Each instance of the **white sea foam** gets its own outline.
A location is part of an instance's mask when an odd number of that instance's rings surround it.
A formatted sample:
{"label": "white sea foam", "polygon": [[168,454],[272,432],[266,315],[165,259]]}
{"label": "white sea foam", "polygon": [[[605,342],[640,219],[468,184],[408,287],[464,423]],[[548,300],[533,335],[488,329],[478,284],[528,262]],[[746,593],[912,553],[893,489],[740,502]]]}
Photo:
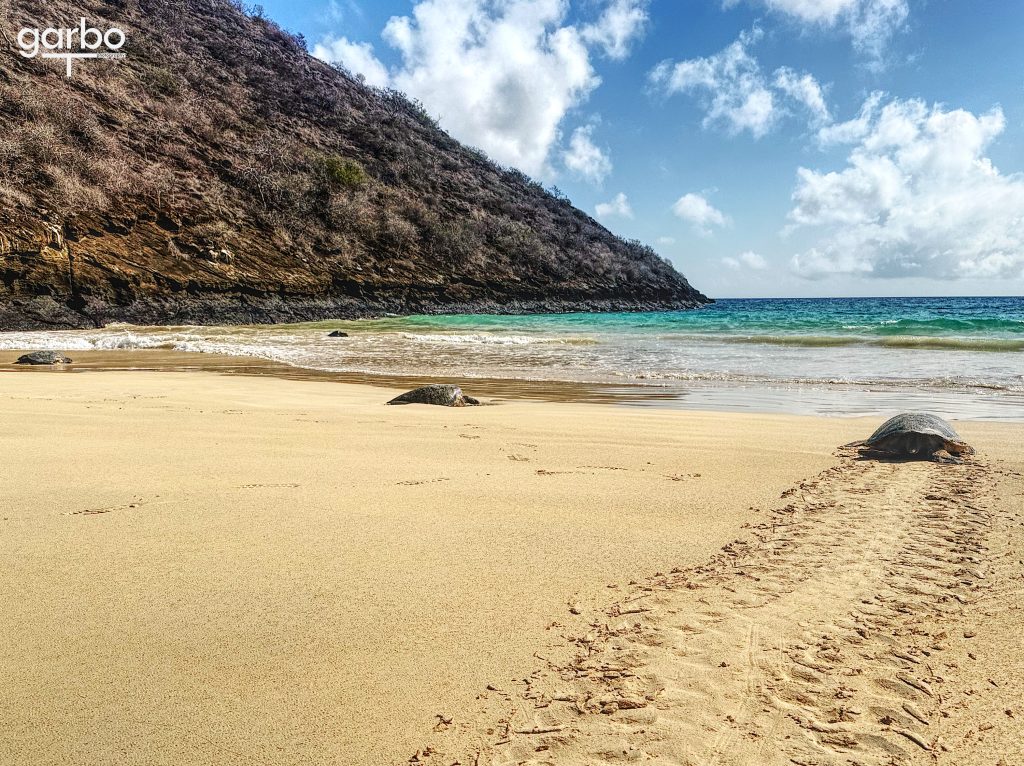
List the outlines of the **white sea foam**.
{"label": "white sea foam", "polygon": [[407,333],[400,333],[403,338],[417,342],[428,343],[458,345],[508,345],[515,346],[538,345],[586,345],[597,344],[597,340],[585,337],[557,337],[522,335],[502,335],[482,333],[453,334],[437,333]]}
{"label": "white sea foam", "polygon": [[[907,341],[901,336],[886,336],[867,343],[837,344],[833,338],[782,337],[782,344],[772,345],[759,336],[595,330],[593,338],[571,323],[541,332],[498,332],[475,328],[445,328],[446,332],[429,332],[410,322],[411,327],[345,324],[351,336],[342,340],[327,340],[325,327],[286,326],[154,327],[115,325],[103,329],[0,333],[0,350],[110,351],[151,349],[254,358],[323,371],[427,376],[488,377],[649,385],[818,385],[1021,393],[1024,387],[1018,359],[1020,340],[964,340],[943,338]],[[907,353],[915,354],[912,368],[903,363]],[[972,350],[983,343],[994,348],[983,353]]]}

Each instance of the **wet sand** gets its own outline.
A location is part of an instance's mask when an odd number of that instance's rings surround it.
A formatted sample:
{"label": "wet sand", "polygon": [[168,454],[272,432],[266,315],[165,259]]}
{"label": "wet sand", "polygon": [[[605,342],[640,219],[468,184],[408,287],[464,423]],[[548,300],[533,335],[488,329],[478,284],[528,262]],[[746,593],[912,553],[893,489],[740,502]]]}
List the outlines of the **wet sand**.
{"label": "wet sand", "polygon": [[[721,412],[770,413],[836,417],[876,417],[902,411],[927,410],[951,419],[968,419],[995,422],[1024,422],[1024,395],[980,386],[964,392],[945,388],[916,388],[903,385],[871,386],[835,381],[829,384],[782,384],[746,383],[722,381],[656,381],[607,383],[555,380],[474,377],[460,382],[473,392],[499,401],[510,400],[611,404]],[[254,357],[154,349],[72,350],[74,365],[45,371],[66,374],[107,371],[160,371],[171,372],[212,371],[227,375],[266,375],[292,380],[321,380],[408,389],[428,383],[448,383],[450,378],[328,371],[301,367]],[[36,373],[40,370],[12,364],[22,350],[7,350],[0,361],[0,371]]]}
{"label": "wet sand", "polygon": [[[961,760],[1019,742],[1021,709],[978,731],[1013,687],[1018,590],[983,590],[976,576],[944,563],[924,594],[892,595],[920,578],[889,573],[925,557],[971,555],[1006,582],[1020,574],[988,539],[1019,523],[1020,479],[1000,472],[1024,466],[1021,426],[963,423],[960,430],[979,447],[980,463],[966,467],[853,463],[834,446],[864,436],[876,421],[680,411],[505,399],[499,406],[462,409],[382,406],[399,388],[265,376],[131,371],[76,374],[36,371],[0,373],[0,412],[5,463],[0,503],[0,553],[7,566],[0,596],[0,675],[6,682],[0,701],[0,762],[39,764],[406,763],[603,763],[621,749],[664,763],[749,763],[795,739],[822,763],[837,757],[803,721],[830,727],[820,688],[806,686],[787,651],[807,654],[830,685],[857,667],[868,680],[900,659],[857,660],[857,646],[829,661],[805,632],[827,625],[838,634],[862,599],[886,598],[875,607],[896,643],[868,644],[873,657],[895,646],[912,672],[924,663],[914,630],[935,630],[904,621],[900,597],[923,619],[938,588],[956,587],[955,614],[943,614],[947,632],[969,624],[986,648],[952,669],[933,661],[913,679],[957,685],[959,707],[911,699],[923,716],[952,729]],[[857,700],[866,729],[850,733],[868,764],[890,739],[925,752],[892,726],[919,736],[911,721],[883,725],[868,698]],[[590,658],[615,657],[594,674],[577,661],[581,651]],[[933,514],[926,538],[915,539],[921,509]],[[876,686],[856,681],[850,693],[872,695]],[[749,750],[751,734],[770,744],[766,750]],[[997,671],[1005,684],[994,687],[980,677]],[[653,595],[651,612],[630,610]]]}
{"label": "wet sand", "polygon": [[[33,374],[70,374],[121,371],[184,372],[210,372],[235,376],[269,376],[289,380],[334,382],[387,387],[405,390],[425,384],[451,382],[446,378],[336,372],[300,367],[254,357],[176,351],[161,349],[135,349],[112,351],[72,351],[73,365],[41,367],[14,364],[13,360],[29,350],[4,351],[0,363],[0,371]],[[584,403],[600,403],[645,406],[671,406],[679,394],[657,386],[630,384],[618,385],[551,380],[525,380],[502,378],[474,378],[463,383],[467,388],[494,401],[519,400]]]}

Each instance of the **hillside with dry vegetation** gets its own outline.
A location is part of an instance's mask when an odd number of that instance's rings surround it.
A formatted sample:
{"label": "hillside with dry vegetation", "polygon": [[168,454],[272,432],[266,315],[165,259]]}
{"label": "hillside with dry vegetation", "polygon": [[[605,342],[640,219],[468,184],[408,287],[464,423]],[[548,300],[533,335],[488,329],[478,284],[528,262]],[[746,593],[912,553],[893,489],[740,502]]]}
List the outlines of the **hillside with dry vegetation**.
{"label": "hillside with dry vegetation", "polygon": [[[308,55],[304,40],[226,0],[119,0],[84,2],[0,0],[0,160],[0,329],[92,326],[114,321],[154,323],[270,322],[417,312],[493,312],[689,308],[707,300],[651,248],[616,237],[587,215],[516,170],[498,167],[482,153],[451,139],[422,107],[396,92],[376,89]],[[63,63],[19,56],[15,36],[22,27],[73,26],[81,16],[101,28],[116,26],[127,32],[124,60],[79,62],[68,79]]]}

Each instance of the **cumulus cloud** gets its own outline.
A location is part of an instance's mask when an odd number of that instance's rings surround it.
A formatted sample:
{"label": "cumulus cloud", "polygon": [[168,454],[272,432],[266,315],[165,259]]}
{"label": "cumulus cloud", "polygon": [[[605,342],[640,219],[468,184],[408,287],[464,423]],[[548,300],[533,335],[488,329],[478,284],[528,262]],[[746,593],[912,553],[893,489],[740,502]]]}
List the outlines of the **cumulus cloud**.
{"label": "cumulus cloud", "polygon": [[691,59],[678,62],[665,61],[658,65],[649,75],[651,84],[668,95],[683,92],[698,92],[704,96],[706,112],[705,127],[723,122],[733,134],[747,129],[757,138],[768,132],[777,116],[774,98],[756,60],[747,49],[763,35],[758,28],[740,33],[740,38],[721,51],[709,57]]}
{"label": "cumulus cloud", "polygon": [[835,274],[856,274],[873,277],[988,278],[1016,278],[1024,275],[1024,174],[1003,175],[984,154],[990,143],[1005,130],[1005,117],[999,107],[980,115],[914,100],[885,100],[875,93],[854,120],[834,126],[819,137],[826,143],[852,145],[845,169],[827,172],[799,168],[789,229],[808,229],[819,236],[815,245],[792,258],[795,272],[811,278]]}
{"label": "cumulus cloud", "polygon": [[658,237],[657,242],[659,245],[666,246],[670,246],[675,244],[677,240],[673,237],[667,236]]}
{"label": "cumulus cloud", "polygon": [[605,218],[617,216],[633,219],[634,213],[626,195],[620,192],[616,195],[614,199],[606,203],[598,203],[595,207],[596,213],[599,218]]}
{"label": "cumulus cloud", "polygon": [[664,61],[651,71],[648,80],[654,89],[668,95],[684,92],[698,94],[706,113],[703,124],[706,129],[722,124],[729,133],[735,135],[747,130],[755,139],[764,136],[788,113],[787,104],[807,108],[815,125],[829,121],[829,115],[822,88],[813,76],[784,67],[776,71],[770,82],[750,48],[764,35],[757,26],[752,30],[742,32],[737,40],[721,51],[708,57],[690,59],[678,62]]}
{"label": "cumulus cloud", "polygon": [[698,233],[705,236],[710,235],[712,227],[723,227],[729,223],[729,219],[720,211],[711,205],[703,195],[694,193],[686,193],[673,206],[673,211],[676,216],[690,223]]}
{"label": "cumulus cloud", "polygon": [[599,45],[607,56],[613,59],[622,60],[628,56],[631,44],[641,36],[649,20],[646,0],[611,0],[596,22],[583,26],[582,37],[586,42]]}
{"label": "cumulus cloud", "polygon": [[374,84],[387,84],[421,101],[449,132],[464,142],[482,148],[497,161],[536,176],[552,176],[552,156],[562,140],[561,123],[570,110],[581,105],[600,82],[591,60],[595,50],[612,59],[626,58],[633,42],[640,37],[647,22],[646,0],[604,0],[597,18],[588,23],[566,24],[569,0],[418,0],[409,15],[391,17],[381,37],[396,51],[401,61],[388,71],[367,45],[330,37],[314,48],[315,55],[329,61],[339,61]]}
{"label": "cumulus cloud", "polygon": [[813,122],[820,125],[827,123],[831,120],[831,115],[825,100],[822,87],[812,75],[806,73],[799,74],[788,67],[780,67],[775,73],[773,82],[774,86],[795,101],[803,105],[809,112]]}
{"label": "cumulus cloud", "polygon": [[768,269],[768,263],[764,257],[752,251],[747,251],[742,253],[737,257],[726,257],[722,259],[722,263],[728,268],[735,271],[747,269],[759,271]]}
{"label": "cumulus cloud", "polygon": [[612,163],[608,156],[598,147],[592,141],[593,126],[585,126],[576,129],[572,135],[568,148],[563,155],[563,164],[571,171],[577,175],[595,184],[599,183],[612,171]]}
{"label": "cumulus cloud", "polygon": [[332,39],[327,39],[315,45],[313,51],[313,55],[322,60],[334,63],[339,63],[354,74],[361,75],[367,83],[376,87],[386,87],[389,83],[389,75],[386,68],[375,56],[372,45],[368,43],[359,43],[350,41],[344,37]]}
{"label": "cumulus cloud", "polygon": [[868,133],[875,115],[886,95],[881,92],[874,92],[864,102],[857,117],[847,121],[822,127],[818,132],[817,137],[820,144],[824,147],[840,144],[852,144],[857,142]]}
{"label": "cumulus cloud", "polygon": [[909,0],[750,0],[764,5],[772,11],[786,16],[800,23],[819,28],[844,30],[850,37],[856,50],[869,57],[874,64],[880,64],[887,46],[893,35],[903,28],[909,16]]}

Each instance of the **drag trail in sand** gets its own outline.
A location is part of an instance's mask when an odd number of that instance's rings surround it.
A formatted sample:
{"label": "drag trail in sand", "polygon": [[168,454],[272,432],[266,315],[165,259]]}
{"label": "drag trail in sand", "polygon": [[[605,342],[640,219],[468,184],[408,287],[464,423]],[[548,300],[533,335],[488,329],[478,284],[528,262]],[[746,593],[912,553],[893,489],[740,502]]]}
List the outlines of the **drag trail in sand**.
{"label": "drag trail in sand", "polygon": [[[998,473],[981,459],[960,466],[865,461],[843,453],[838,465],[786,491],[783,506],[761,517],[746,538],[729,545],[705,567],[654,576],[631,587],[603,612],[574,627],[551,625],[560,639],[537,653],[538,668],[505,689],[493,687],[480,696],[486,709],[477,720],[413,757],[425,763],[590,765],[632,763],[698,766],[853,765],[952,762],[958,748],[978,733],[979,722],[949,716],[958,695],[966,693],[957,662],[949,661],[951,644],[977,635],[971,606],[994,595],[987,575],[1007,535],[993,533],[993,524],[1021,524],[995,497]],[[1000,763],[1022,763],[1011,755]]]}

